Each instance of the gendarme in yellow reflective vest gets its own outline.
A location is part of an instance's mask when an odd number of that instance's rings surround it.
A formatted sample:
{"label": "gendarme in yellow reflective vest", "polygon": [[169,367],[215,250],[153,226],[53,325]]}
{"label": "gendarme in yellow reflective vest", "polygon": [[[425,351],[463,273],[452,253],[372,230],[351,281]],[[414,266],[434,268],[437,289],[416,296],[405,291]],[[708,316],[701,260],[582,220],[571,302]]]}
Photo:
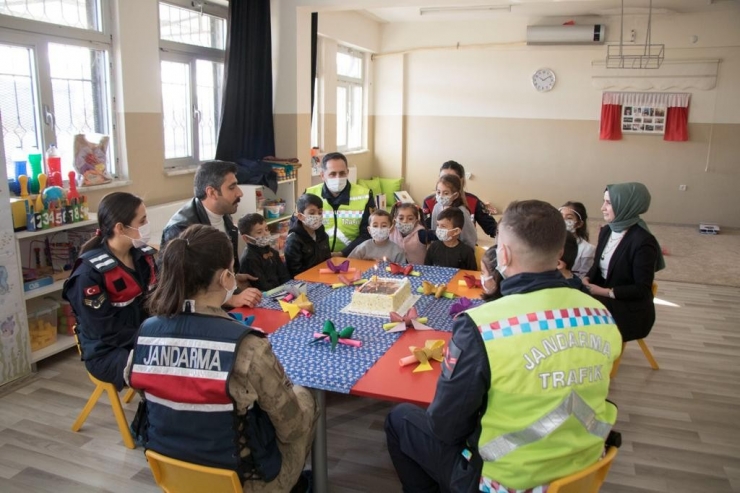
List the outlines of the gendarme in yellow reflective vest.
{"label": "gendarme in yellow reflective vest", "polygon": [[617,408],[606,400],[612,363],[621,353],[622,340],[614,320],[602,304],[586,294],[571,288],[551,288],[523,294],[510,295],[467,312],[479,328],[490,363],[491,384],[485,413],[481,421],[482,432],[478,446],[483,462],[481,487],[493,480],[508,488],[523,489],[542,485],[580,470],[597,461],[603,451],[605,439],[616,420]]}
{"label": "gendarme in yellow reflective vest", "polygon": [[[342,204],[335,212],[333,208],[322,195],[323,183],[305,189],[307,193],[312,194],[322,198],[324,203],[323,208],[323,224],[330,239],[329,242],[333,252],[341,251],[352,241],[359,236],[362,217],[369,198],[369,189],[353,183],[350,184],[350,192],[349,203],[346,205]],[[338,223],[336,234],[336,242],[334,242],[334,231],[335,219]]]}

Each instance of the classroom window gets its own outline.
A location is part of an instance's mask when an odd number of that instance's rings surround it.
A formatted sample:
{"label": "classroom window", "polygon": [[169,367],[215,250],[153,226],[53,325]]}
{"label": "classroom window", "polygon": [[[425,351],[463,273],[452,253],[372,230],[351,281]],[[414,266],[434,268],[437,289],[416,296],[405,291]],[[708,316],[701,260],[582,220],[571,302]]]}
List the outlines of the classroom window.
{"label": "classroom window", "polygon": [[[44,153],[51,143],[57,146],[61,154],[63,179],[75,169],[74,140],[80,133],[93,142],[103,135],[111,137],[106,156],[101,156],[98,165],[105,166],[112,176],[116,173],[114,150],[116,142],[110,70],[110,36],[104,33],[105,21],[101,13],[107,5],[101,0],[65,0],[63,9],[59,0],[29,0],[22,2],[0,2],[0,110],[5,148],[6,167],[9,176],[15,176],[13,159],[33,153]],[[55,23],[55,36],[48,35],[50,22]],[[15,29],[5,29],[12,25]]]}
{"label": "classroom window", "polygon": [[364,98],[364,53],[339,45],[337,53],[337,149],[344,152],[363,149]]}
{"label": "classroom window", "polygon": [[175,168],[196,165],[203,161],[214,159],[221,116],[223,88],[224,54],[226,27],[226,19],[215,14],[226,15],[225,10],[214,10],[211,14],[160,1],[160,24],[161,74],[165,155],[165,168]]}

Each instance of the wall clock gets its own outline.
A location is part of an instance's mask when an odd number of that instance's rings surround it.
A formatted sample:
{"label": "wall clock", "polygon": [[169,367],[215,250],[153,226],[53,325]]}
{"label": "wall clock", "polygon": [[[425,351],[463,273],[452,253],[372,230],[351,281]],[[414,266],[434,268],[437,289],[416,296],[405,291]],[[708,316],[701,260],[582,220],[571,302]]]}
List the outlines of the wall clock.
{"label": "wall clock", "polygon": [[532,83],[535,89],[540,92],[546,92],[551,90],[554,88],[556,80],[555,74],[552,69],[546,68],[541,68],[535,72],[532,76]]}

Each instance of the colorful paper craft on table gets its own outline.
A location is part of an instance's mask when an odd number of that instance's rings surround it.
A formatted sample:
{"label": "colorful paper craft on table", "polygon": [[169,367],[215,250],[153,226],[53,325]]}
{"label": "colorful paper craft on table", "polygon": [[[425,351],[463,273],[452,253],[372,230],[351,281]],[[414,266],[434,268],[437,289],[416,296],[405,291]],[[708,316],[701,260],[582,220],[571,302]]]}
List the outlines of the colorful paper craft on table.
{"label": "colorful paper craft on table", "polygon": [[444,296],[447,298],[452,299],[456,296],[452,293],[446,291],[446,284],[442,284],[436,285],[426,280],[422,282],[422,287],[417,288],[417,292],[426,295],[434,295],[438,299]]}
{"label": "colorful paper craft on table", "polygon": [[383,329],[390,333],[395,332],[401,332],[413,327],[417,330],[432,330],[432,328],[425,325],[428,321],[427,317],[418,317],[418,313],[416,307],[411,307],[404,316],[402,316],[395,312],[390,312],[390,318],[391,322],[383,325]]}
{"label": "colorful paper craft on table", "polygon": [[255,319],[255,315],[250,315],[245,317],[242,313],[236,313],[228,312],[229,316],[239,322],[247,326],[252,326]]}
{"label": "colorful paper craft on table", "polygon": [[410,264],[403,266],[399,264],[391,262],[389,267],[386,267],[386,271],[390,272],[395,275],[416,276],[421,276],[420,272],[413,270],[414,265]]}
{"label": "colorful paper craft on table", "polygon": [[307,294],[307,283],[301,282],[290,285],[282,285],[268,291],[264,291],[264,296],[277,300],[281,299],[284,301],[289,302],[297,298],[301,294]]}
{"label": "colorful paper craft on table", "polygon": [[449,314],[454,318],[460,314],[473,306],[472,301],[466,297],[463,297],[453,303],[449,310]]}
{"label": "colorful paper craft on table", "polygon": [[329,274],[350,273],[354,273],[356,269],[349,267],[350,261],[348,260],[343,261],[342,263],[337,265],[333,263],[331,259],[328,259],[326,262],[327,268],[323,268],[319,269],[319,274]]}
{"label": "colorful paper craft on table", "polygon": [[281,300],[279,302],[280,306],[283,311],[288,313],[291,320],[295,318],[299,313],[303,313],[305,317],[310,317],[313,312],[314,314],[314,305],[307,297],[305,293],[301,293],[292,303]]}
{"label": "colorful paper craft on table", "polygon": [[337,344],[341,343],[342,344],[354,347],[361,347],[361,341],[353,339],[351,337],[354,331],[354,327],[349,326],[339,331],[337,331],[332,321],[326,319],[321,333],[313,333],[314,340],[310,344],[316,343],[316,342],[329,340],[331,343],[331,347],[332,353],[336,348]]}
{"label": "colorful paper craft on table", "polygon": [[461,287],[474,288],[482,288],[481,280],[473,275],[468,274],[464,274],[463,279],[458,281],[458,285]]}
{"label": "colorful paper craft on table", "polygon": [[406,366],[419,362],[418,366],[412,372],[430,371],[433,369],[431,365],[430,360],[434,359],[441,363],[444,359],[444,353],[443,349],[445,344],[445,340],[426,340],[424,347],[418,347],[412,346],[409,348],[412,354],[399,360],[400,366]]}
{"label": "colorful paper craft on table", "polygon": [[356,286],[364,284],[366,281],[365,279],[361,279],[361,274],[359,270],[355,272],[354,276],[348,277],[343,274],[339,274],[337,278],[340,282],[330,285],[335,289],[347,286]]}

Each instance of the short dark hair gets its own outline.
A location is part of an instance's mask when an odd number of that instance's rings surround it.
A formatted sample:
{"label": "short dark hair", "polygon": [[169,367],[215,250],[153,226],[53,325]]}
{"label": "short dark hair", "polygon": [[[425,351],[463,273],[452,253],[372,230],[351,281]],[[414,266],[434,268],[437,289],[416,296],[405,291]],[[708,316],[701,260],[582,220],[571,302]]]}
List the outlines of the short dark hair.
{"label": "short dark hair", "polygon": [[298,198],[296,202],[296,208],[298,212],[303,213],[310,205],[314,205],[320,209],[323,209],[323,199],[313,194],[305,193]]}
{"label": "short dark hair", "polygon": [[390,213],[383,209],[376,209],[375,211],[371,213],[370,218],[375,217],[384,217],[388,218],[390,223],[392,223],[393,222]]}
{"label": "short dark hair", "polygon": [[584,204],[580,202],[570,201],[564,203],[561,208],[568,208],[574,211],[581,221],[582,223],[580,227],[576,229],[575,233],[577,237],[584,239],[585,241],[589,241],[589,234],[587,222],[588,217],[586,209]]}
{"label": "short dark hair", "polygon": [[322,170],[326,170],[328,161],[333,160],[342,160],[348,168],[348,163],[347,159],[344,154],[337,152],[332,152],[324,155],[321,162]]}
{"label": "short dark hair", "polygon": [[224,181],[227,174],[232,173],[236,175],[238,169],[236,164],[232,162],[214,160],[202,163],[197,169],[194,179],[194,196],[202,201],[206,196],[206,190],[209,186],[214,188],[219,191]]}
{"label": "short dark hair", "polygon": [[421,213],[421,209],[414,203],[398,201],[392,206],[390,214],[393,218],[395,220],[399,213],[401,209],[412,209],[416,217],[417,221],[421,222],[422,218]]}
{"label": "short dark hair", "polygon": [[452,160],[444,162],[440,168],[440,171],[448,169],[453,171],[461,180],[465,178],[465,170],[463,165],[455,161]]}
{"label": "short dark hair", "polygon": [[574,264],[576,260],[578,252],[578,243],[576,238],[574,234],[568,233],[565,239],[563,254],[560,259],[564,262],[567,270],[572,270]]}
{"label": "short dark hair", "polygon": [[94,236],[81,247],[81,253],[100,247],[104,242],[113,237],[114,229],[118,223],[129,226],[136,217],[137,211],[143,202],[141,198],[130,193],[124,192],[115,192],[107,194],[103,197],[98,206],[97,212],[98,228],[101,234]]}
{"label": "short dark hair", "polygon": [[563,247],[567,233],[561,213],[549,203],[538,200],[512,201],[503,214],[501,225],[519,239],[531,252],[545,256],[554,256],[559,257],[560,251]]}
{"label": "short dark hair", "polygon": [[221,269],[230,269],[234,259],[231,241],[225,233],[211,226],[196,224],[189,227],[178,237],[169,241],[159,256],[160,268],[158,278],[158,286],[146,303],[147,309],[151,316],[174,316],[182,311],[185,300],[204,290],[208,289],[216,272]]}
{"label": "short dark hair", "polygon": [[238,222],[238,229],[240,234],[251,235],[252,229],[257,225],[265,223],[265,218],[261,214],[257,213],[249,213],[240,218]]}
{"label": "short dark hair", "polygon": [[455,228],[463,229],[465,222],[464,217],[464,213],[457,207],[448,207],[440,212],[437,217],[437,221],[444,219],[448,219],[452,224],[454,229]]}

